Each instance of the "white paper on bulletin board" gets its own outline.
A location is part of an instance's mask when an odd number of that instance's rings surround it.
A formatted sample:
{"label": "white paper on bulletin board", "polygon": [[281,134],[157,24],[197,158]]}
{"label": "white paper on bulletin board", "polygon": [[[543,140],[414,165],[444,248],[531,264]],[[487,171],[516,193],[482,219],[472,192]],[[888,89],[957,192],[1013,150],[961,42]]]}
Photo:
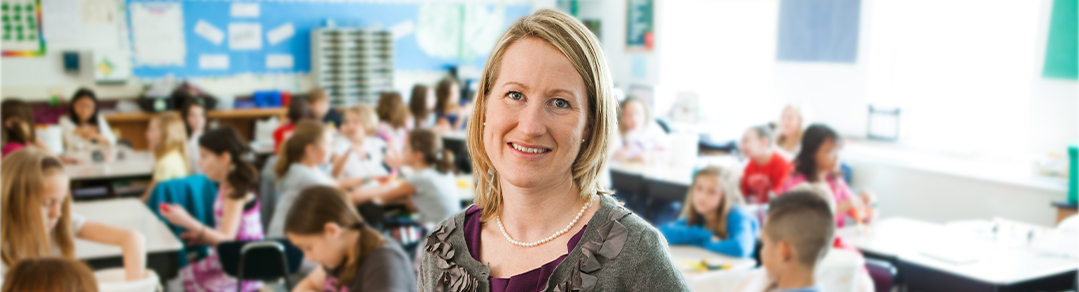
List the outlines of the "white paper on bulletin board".
{"label": "white paper on bulletin board", "polygon": [[51,41],[76,41],[80,39],[80,28],[82,12],[80,0],[51,0],[47,1],[42,1],[41,7],[42,11],[42,27],[45,38]]}
{"label": "white paper on bulletin board", "polygon": [[230,50],[260,50],[262,47],[262,31],[260,23],[230,23],[228,27],[229,43]]}
{"label": "white paper on bulletin board", "polygon": [[125,82],[131,77],[132,69],[130,58],[126,51],[121,49],[113,50],[95,50],[93,53],[93,69],[95,81],[101,83]]}
{"label": "white paper on bulletin board", "polygon": [[186,49],[184,38],[182,6],[181,2],[130,2],[130,13],[133,47],[136,63],[143,66],[158,66],[183,65]]}

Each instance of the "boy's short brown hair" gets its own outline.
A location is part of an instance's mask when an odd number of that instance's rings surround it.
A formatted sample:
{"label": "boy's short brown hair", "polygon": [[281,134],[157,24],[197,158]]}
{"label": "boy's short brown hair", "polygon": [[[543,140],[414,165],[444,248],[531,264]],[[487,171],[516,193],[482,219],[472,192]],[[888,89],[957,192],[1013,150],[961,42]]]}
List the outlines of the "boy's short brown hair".
{"label": "boy's short brown hair", "polygon": [[328,100],[328,97],[325,90],[320,88],[312,89],[308,94],[306,100],[308,104],[314,104],[321,101]]}
{"label": "boy's short brown hair", "polygon": [[785,241],[791,244],[798,253],[798,262],[808,267],[814,267],[819,260],[823,258],[832,243],[836,227],[833,215],[827,202],[819,195],[810,190],[801,189],[787,192],[775,198],[770,201],[764,230],[773,241]]}

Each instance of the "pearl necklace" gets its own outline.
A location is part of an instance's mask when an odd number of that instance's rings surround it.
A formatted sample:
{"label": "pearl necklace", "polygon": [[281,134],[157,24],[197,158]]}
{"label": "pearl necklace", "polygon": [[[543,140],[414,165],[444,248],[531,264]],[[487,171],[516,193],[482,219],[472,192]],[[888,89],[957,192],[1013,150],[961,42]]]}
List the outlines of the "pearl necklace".
{"label": "pearl necklace", "polygon": [[530,243],[523,242],[517,241],[511,238],[506,231],[501,221],[499,215],[495,218],[499,228],[503,236],[511,243],[518,246],[523,247],[532,247],[540,245],[550,241],[569,231],[570,228],[573,227],[583,214],[584,211],[588,209],[592,201],[591,197],[582,208],[576,216],[566,227],[552,235],[542,240]]}

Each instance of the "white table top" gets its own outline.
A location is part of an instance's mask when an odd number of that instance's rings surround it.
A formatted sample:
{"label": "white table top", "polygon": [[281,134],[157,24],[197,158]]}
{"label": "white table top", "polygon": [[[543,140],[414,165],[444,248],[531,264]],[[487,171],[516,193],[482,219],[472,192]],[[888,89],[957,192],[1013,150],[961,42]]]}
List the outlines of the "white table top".
{"label": "white table top", "polygon": [[683,271],[683,274],[689,277],[696,275],[734,270],[739,270],[752,269],[756,264],[752,258],[741,258],[733,257],[713,252],[696,246],[678,245],[674,245],[670,247],[672,260],[680,267],[684,263],[705,261],[711,265],[730,265],[730,269],[704,272]]}
{"label": "white table top", "polygon": [[476,188],[474,182],[474,177],[470,174],[462,174],[455,177],[457,182],[459,199],[462,201],[471,201],[475,199],[475,194]]}
{"label": "white table top", "polygon": [[[844,228],[839,231],[840,235],[860,249],[885,255],[897,256],[902,261],[991,284],[1011,284],[1040,278],[1079,269],[1079,259],[1064,255],[1047,253],[1030,247],[1004,243],[974,236],[970,233],[957,228],[906,218],[889,218],[876,223],[868,232],[859,232],[853,227]],[[945,260],[941,255],[952,258]]]}
{"label": "white table top", "polygon": [[154,164],[154,160],[152,154],[146,151],[136,151],[124,154],[124,159],[116,159],[111,161],[101,162],[91,162],[75,165],[65,164],[65,171],[71,180],[105,179],[117,177],[151,175]]}
{"label": "white table top", "polygon": [[[118,199],[74,203],[72,212],[84,216],[89,220],[109,225],[139,231],[146,239],[146,248],[148,253],[176,251],[182,248],[183,244],[179,240],[164,223],[160,220],[136,198]],[[75,243],[75,258],[80,259],[95,259],[122,256],[120,247],[99,244],[83,240],[77,239]]]}
{"label": "white table top", "polygon": [[612,160],[609,164],[610,170],[639,175],[647,178],[665,182],[687,185],[692,184],[692,175],[695,169],[702,168],[706,166],[720,166],[739,173],[741,172],[744,165],[733,156],[727,155],[719,156],[699,156],[694,160],[692,164],[679,164],[659,163],[629,162]]}

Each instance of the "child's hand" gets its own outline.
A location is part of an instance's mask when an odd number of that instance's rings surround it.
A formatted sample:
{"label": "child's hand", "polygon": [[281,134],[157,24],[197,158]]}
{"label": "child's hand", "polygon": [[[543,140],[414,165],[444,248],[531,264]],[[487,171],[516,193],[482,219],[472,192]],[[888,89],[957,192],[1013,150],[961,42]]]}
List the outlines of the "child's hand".
{"label": "child's hand", "polygon": [[186,231],[180,234],[180,238],[185,241],[189,245],[201,245],[210,243],[206,241],[203,238],[205,230],[201,230],[190,231]]}
{"label": "child's hand", "polygon": [[193,229],[199,225],[198,221],[193,218],[181,205],[161,203],[159,207],[161,215],[172,224],[183,227],[188,230]]}

